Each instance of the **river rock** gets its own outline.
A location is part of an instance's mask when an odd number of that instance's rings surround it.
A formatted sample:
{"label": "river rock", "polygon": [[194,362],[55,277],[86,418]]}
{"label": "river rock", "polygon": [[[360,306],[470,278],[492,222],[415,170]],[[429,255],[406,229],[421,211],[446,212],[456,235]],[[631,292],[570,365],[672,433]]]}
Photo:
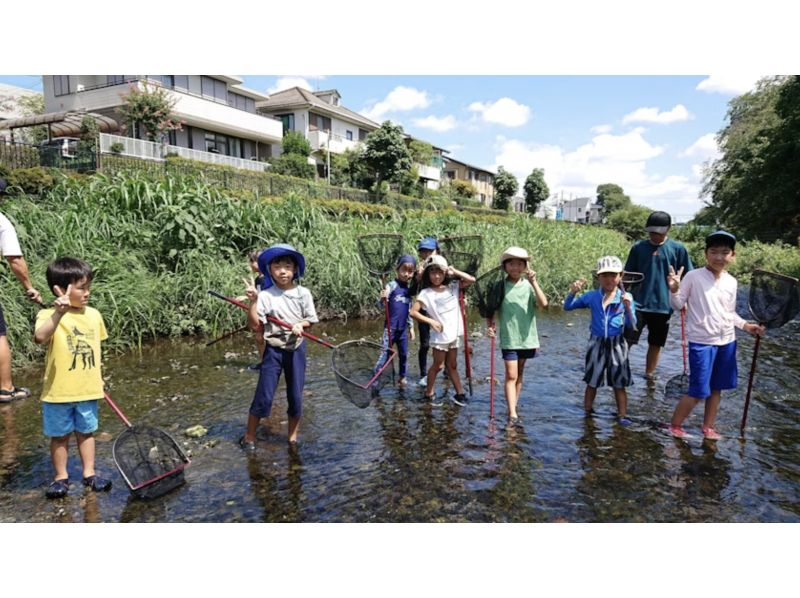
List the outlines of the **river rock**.
{"label": "river rock", "polygon": [[191,438],[199,438],[204,436],[208,433],[208,429],[200,425],[196,425],[188,428],[184,430],[184,434]]}

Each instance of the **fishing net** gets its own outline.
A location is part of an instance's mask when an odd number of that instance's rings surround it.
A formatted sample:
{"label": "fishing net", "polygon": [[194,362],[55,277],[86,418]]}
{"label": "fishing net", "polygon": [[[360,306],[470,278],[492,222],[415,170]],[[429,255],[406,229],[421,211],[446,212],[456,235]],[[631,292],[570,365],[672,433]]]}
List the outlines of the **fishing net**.
{"label": "fishing net", "polygon": [[384,347],[377,342],[361,339],[359,340],[347,341],[335,347],[332,353],[332,367],[340,390],[344,396],[359,408],[366,408],[379,393],[381,389],[394,379],[394,363],[395,351]]}
{"label": "fishing net", "polygon": [[359,254],[369,272],[377,276],[384,276],[394,270],[398,260],[403,253],[403,239],[401,235],[388,233],[379,233],[359,236],[357,242]]}
{"label": "fishing net", "polygon": [[130,490],[136,497],[149,499],[161,496],[184,483],[184,469],[190,460],[172,437],[162,430],[147,426],[133,426],[128,428],[119,435],[113,444],[112,453],[114,461]]}
{"label": "fishing net", "polygon": [[[645,278],[644,274],[636,272],[628,272],[626,271],[622,273],[621,284],[624,288],[626,292],[633,294],[634,292]],[[592,273],[593,288],[597,289],[600,288],[600,281],[599,276],[594,270]]]}
{"label": "fishing net", "polygon": [[749,296],[749,308],[754,318],[768,329],[778,328],[795,317],[800,309],[800,295],[798,295],[798,280],[792,277],[762,270],[755,270],[752,275]]}
{"label": "fishing net", "polygon": [[475,300],[475,304],[480,314],[485,318],[492,318],[495,313],[499,310],[504,298],[506,273],[499,265],[480,276],[473,285],[468,288],[468,291]]}
{"label": "fishing net", "polygon": [[447,237],[439,240],[440,249],[443,256],[452,267],[475,277],[481,264],[483,253],[483,237],[479,235],[468,235],[462,236]]}

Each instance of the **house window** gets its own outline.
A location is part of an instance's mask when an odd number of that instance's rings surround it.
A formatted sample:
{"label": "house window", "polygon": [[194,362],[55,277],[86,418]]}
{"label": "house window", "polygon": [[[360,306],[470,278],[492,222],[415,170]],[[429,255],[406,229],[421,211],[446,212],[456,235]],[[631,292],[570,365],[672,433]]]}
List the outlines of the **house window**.
{"label": "house window", "polygon": [[228,144],[228,140],[226,136],[219,134],[206,132],[204,136],[206,149],[207,152],[229,155]]}
{"label": "house window", "polygon": [[453,170],[449,170],[445,172],[446,177],[451,180],[455,180],[456,176],[456,172]]}
{"label": "house window", "polygon": [[55,96],[65,95],[70,93],[70,88],[69,75],[54,75],[53,78],[54,88],[54,92]]}
{"label": "house window", "polygon": [[174,87],[184,90],[188,90],[189,88],[188,79],[188,75],[174,75]]}
{"label": "house window", "polygon": [[167,133],[167,143],[170,145],[176,146],[177,144],[177,134],[176,130],[169,130]]}
{"label": "house window", "polygon": [[354,140],[353,139],[353,132],[349,130],[347,130],[346,133],[346,139],[350,141]]}
{"label": "house window", "polygon": [[161,75],[160,78],[161,81],[164,86],[169,88],[173,88],[175,83],[174,76],[172,75]]}
{"label": "house window", "polygon": [[206,76],[202,76],[202,96],[209,98],[213,98],[214,94],[214,80],[211,78]]}
{"label": "house window", "polygon": [[116,85],[121,84],[125,82],[125,75],[107,75],[106,77],[107,81],[107,85]]}
{"label": "house window", "polygon": [[329,131],[331,128],[331,119],[327,117],[313,113],[309,113],[309,129],[314,130]]}
{"label": "house window", "polygon": [[362,142],[366,141],[366,140],[368,133],[367,131],[359,128],[358,135],[358,140]]}
{"label": "house window", "polygon": [[227,94],[228,96],[227,86],[225,82],[217,80],[214,80],[214,95],[215,99],[224,103],[227,103]]}
{"label": "house window", "polygon": [[276,117],[282,121],[283,125],[283,136],[289,131],[295,131],[294,122],[295,124],[294,114],[284,114],[282,115],[276,115]]}
{"label": "house window", "polygon": [[473,170],[470,169],[468,174],[468,178],[471,180],[476,180],[477,178],[477,173]]}
{"label": "house window", "polygon": [[486,195],[482,193],[480,195],[480,200],[481,204],[485,204],[486,200]]}

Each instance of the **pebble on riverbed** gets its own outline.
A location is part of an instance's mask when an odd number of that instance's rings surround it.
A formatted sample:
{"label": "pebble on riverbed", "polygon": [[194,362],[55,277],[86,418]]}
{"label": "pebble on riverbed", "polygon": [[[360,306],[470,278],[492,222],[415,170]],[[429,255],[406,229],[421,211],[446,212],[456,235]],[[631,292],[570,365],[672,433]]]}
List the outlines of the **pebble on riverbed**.
{"label": "pebble on riverbed", "polygon": [[204,436],[208,433],[208,429],[201,425],[196,425],[188,428],[184,430],[184,434],[189,437],[194,438],[199,438]]}

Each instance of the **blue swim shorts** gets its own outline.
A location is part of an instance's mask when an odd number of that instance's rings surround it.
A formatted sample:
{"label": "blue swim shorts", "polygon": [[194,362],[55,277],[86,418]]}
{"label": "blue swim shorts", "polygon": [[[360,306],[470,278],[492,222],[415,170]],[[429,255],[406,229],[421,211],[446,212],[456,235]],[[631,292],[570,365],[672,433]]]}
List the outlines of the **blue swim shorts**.
{"label": "blue swim shorts", "polygon": [[531,359],[537,357],[538,353],[538,349],[502,349],[501,352],[504,361],[514,361]]}
{"label": "blue swim shorts", "polygon": [[696,399],[704,399],[711,395],[712,390],[729,390],[737,387],[736,340],[728,344],[719,346],[689,342],[689,364],[690,370],[688,395]]}
{"label": "blue swim shorts", "polygon": [[90,434],[98,429],[98,400],[87,400],[78,402],[60,403],[43,402],[42,407],[44,434],[50,437],[63,437],[75,431],[84,434]]}

